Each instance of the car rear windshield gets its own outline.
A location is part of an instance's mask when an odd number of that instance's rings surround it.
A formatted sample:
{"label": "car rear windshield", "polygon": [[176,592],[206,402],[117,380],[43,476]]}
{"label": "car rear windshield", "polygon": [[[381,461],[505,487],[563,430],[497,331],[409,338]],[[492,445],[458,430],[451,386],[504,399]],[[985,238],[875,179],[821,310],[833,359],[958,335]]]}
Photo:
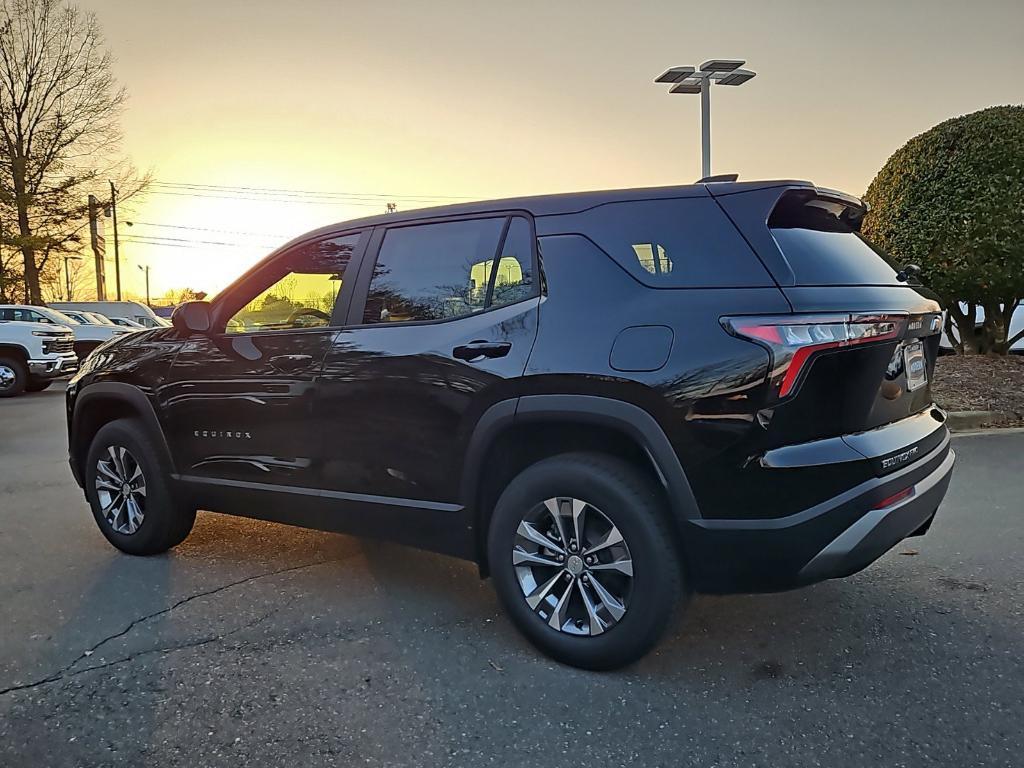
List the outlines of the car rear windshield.
{"label": "car rear windshield", "polygon": [[889,285],[898,284],[895,271],[875,248],[843,218],[844,207],[838,203],[792,195],[783,198],[774,210],[768,222],[772,235],[793,271],[797,285]]}

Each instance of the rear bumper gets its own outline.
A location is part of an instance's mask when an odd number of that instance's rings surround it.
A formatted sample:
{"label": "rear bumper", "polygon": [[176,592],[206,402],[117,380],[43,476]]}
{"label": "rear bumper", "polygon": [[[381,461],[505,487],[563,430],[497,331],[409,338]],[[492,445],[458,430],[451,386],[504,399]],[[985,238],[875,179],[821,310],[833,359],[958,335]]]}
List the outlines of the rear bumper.
{"label": "rear bumper", "polygon": [[799,571],[798,580],[803,583],[850,575],[865,568],[902,540],[929,524],[945,494],[949,484],[956,454],[949,449],[944,460],[932,473],[913,485],[912,495],[889,506],[871,510],[826,545]]}
{"label": "rear bumper", "polygon": [[30,375],[39,378],[55,378],[72,374],[78,370],[78,358],[74,355],[66,355],[61,357],[46,359],[29,359],[27,364]]}
{"label": "rear bumper", "polygon": [[[690,579],[698,591],[720,593],[777,591],[852,574],[866,567],[905,538],[927,528],[947,490],[955,460],[948,433],[943,426],[941,442],[919,460],[885,476],[872,478],[821,504],[783,518],[731,520],[703,519],[689,521],[685,546]],[[908,488],[914,489],[910,496],[880,508],[886,499]]]}

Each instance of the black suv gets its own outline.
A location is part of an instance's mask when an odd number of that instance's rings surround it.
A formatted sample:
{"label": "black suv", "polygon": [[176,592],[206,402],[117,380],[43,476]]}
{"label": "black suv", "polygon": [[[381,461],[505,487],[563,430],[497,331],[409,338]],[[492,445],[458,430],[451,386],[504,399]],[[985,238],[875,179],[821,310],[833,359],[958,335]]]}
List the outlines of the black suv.
{"label": "black suv", "polygon": [[188,536],[197,508],[391,540],[474,561],[490,577],[514,623],[538,647],[560,661],[588,668],[612,668],[636,659],[655,644],[682,593],[781,590],[858,572],[905,537],[925,533],[948,486],[954,459],[944,418],[928,392],[942,326],[940,306],[897,274],[857,232],[867,206],[855,198],[794,180],[593,192],[476,203],[373,217],[323,228],[284,245],[210,302],[179,306],[171,328],[135,333],[104,344],[88,358],[67,392],[71,467],[107,540],[126,553],[162,553]]}

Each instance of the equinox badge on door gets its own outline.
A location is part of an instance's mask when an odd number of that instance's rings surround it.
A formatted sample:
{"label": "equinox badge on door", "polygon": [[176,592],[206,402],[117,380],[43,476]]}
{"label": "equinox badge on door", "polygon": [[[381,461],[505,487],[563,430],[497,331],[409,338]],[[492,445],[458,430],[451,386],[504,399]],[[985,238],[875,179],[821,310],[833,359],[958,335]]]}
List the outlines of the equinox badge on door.
{"label": "equinox badge on door", "polygon": [[194,430],[194,436],[204,438],[219,438],[242,439],[252,439],[251,433],[247,431],[215,430]]}

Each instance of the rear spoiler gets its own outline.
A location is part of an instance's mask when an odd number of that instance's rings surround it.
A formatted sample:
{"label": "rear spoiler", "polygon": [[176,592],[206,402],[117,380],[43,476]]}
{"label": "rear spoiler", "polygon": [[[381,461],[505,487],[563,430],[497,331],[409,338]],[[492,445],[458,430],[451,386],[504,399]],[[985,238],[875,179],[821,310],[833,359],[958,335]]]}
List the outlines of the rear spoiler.
{"label": "rear spoiler", "polygon": [[852,195],[828,188],[818,187],[813,187],[813,194],[816,199],[835,204],[842,207],[842,211],[836,212],[838,216],[855,230],[859,230],[865,216],[870,210],[870,204]]}

